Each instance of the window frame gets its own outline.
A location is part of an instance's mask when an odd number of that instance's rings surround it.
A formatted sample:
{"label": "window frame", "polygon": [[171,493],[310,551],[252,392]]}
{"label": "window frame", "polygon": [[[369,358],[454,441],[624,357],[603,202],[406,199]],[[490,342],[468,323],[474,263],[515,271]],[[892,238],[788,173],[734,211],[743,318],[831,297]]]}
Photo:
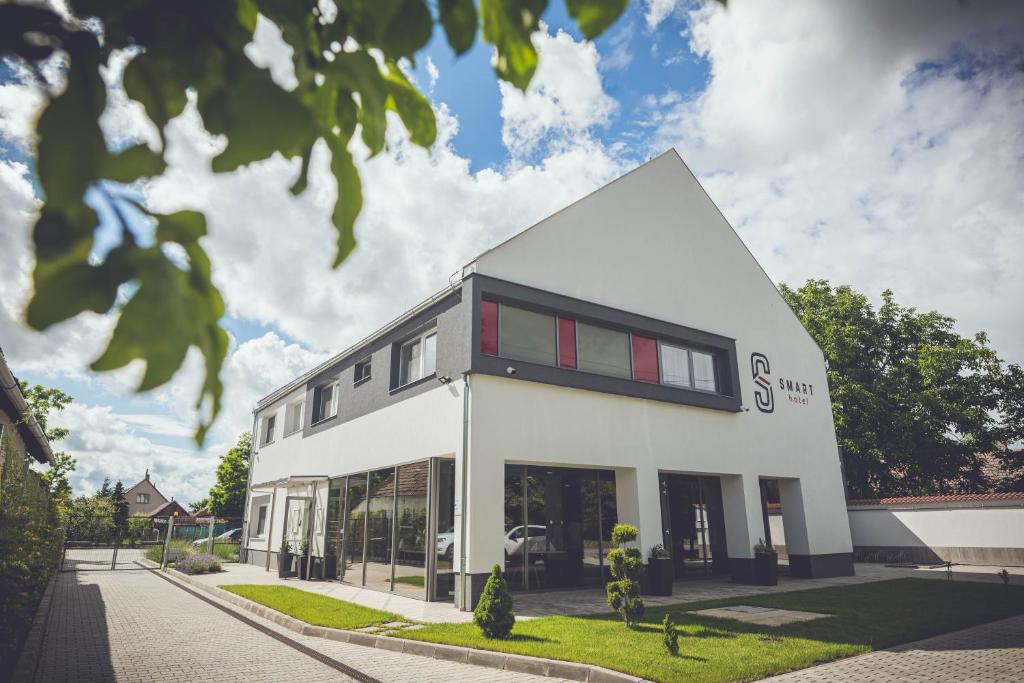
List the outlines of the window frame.
{"label": "window frame", "polygon": [[[285,408],[285,423],[282,438],[286,438],[294,434],[302,431],[304,422],[305,406],[306,403],[304,398],[288,402]],[[289,414],[292,408],[297,405],[298,414],[295,420],[294,428],[290,429]]]}
{"label": "window frame", "polygon": [[[670,388],[721,396],[720,386],[721,382],[719,366],[720,361],[718,354],[712,351],[677,343],[659,338],[657,348],[659,364],[659,384]],[[664,364],[661,359],[663,345],[686,352],[689,385],[685,386],[674,383],[666,383],[664,375]],[[712,369],[715,388],[711,390],[697,387],[694,373],[693,352],[705,354],[712,359]]]}
{"label": "window frame", "polygon": [[[396,390],[412,385],[437,375],[437,326],[432,326],[422,332],[407,338],[398,344],[398,374]],[[410,380],[407,375],[404,349],[416,343],[420,343],[419,368],[419,376]],[[434,337],[434,370],[428,374],[424,373],[426,366],[426,340],[430,337]]]}
{"label": "window frame", "polygon": [[[311,409],[310,426],[315,426],[323,423],[336,417],[338,413],[339,403],[339,394],[340,382],[336,379],[317,384],[313,390],[313,411]],[[331,387],[332,391],[331,396],[331,406],[329,414],[316,415],[317,401],[317,391],[322,392],[326,387]],[[321,413],[323,412],[322,401],[319,405]]]}
{"label": "window frame", "polygon": [[[358,386],[364,384],[372,378],[372,356],[367,356],[353,365],[353,386]],[[360,368],[365,368],[365,373],[360,376]]]}
{"label": "window frame", "polygon": [[260,446],[267,445],[274,443],[274,434],[276,427],[276,410],[262,419],[261,439]]}
{"label": "window frame", "polygon": [[150,500],[150,495],[147,493],[143,493],[141,492],[136,494],[136,499],[135,504],[149,504]]}
{"label": "window frame", "polygon": [[[633,379],[634,373],[632,353],[632,331],[622,329],[616,326],[601,322],[591,322],[586,319],[575,318],[576,367],[572,371],[608,378],[630,381],[637,381]],[[620,375],[600,372],[588,369],[581,369],[580,364],[580,325],[626,335],[626,353],[628,364],[628,375]]]}
{"label": "window frame", "polygon": [[265,537],[267,528],[268,516],[268,509],[269,505],[266,503],[258,504],[256,511],[256,529],[253,538],[260,539]]}

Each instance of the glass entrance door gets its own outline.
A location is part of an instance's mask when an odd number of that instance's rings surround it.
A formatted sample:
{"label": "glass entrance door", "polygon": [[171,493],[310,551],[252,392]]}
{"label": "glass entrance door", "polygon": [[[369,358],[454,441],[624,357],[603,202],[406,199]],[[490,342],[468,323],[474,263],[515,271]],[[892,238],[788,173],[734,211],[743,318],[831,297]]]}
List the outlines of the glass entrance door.
{"label": "glass entrance door", "polygon": [[672,474],[659,474],[664,544],[672,557],[676,579],[706,576],[729,571],[725,540],[725,531],[720,482],[717,477],[706,477]]}

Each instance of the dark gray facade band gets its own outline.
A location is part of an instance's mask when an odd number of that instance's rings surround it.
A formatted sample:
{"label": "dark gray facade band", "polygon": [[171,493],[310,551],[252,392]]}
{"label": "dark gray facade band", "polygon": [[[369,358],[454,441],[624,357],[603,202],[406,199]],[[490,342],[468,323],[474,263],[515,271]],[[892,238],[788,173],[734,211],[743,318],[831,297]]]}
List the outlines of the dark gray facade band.
{"label": "dark gray facade band", "polygon": [[[742,405],[735,340],[730,338],[506,281],[476,274],[467,277],[473,286],[464,289],[472,298],[471,372],[506,377],[510,366],[516,369],[515,378],[574,388],[733,412],[739,412]],[[481,323],[481,301],[486,299],[506,303],[538,312],[565,317],[621,331],[648,335],[659,339],[713,352],[719,359],[719,382],[723,393],[716,393],[674,387],[594,374],[588,372],[484,355],[480,351]]]}
{"label": "dark gray facade band", "polygon": [[800,578],[823,578],[854,575],[853,553],[845,553],[824,554],[812,555],[789,555],[789,564],[790,576]]}

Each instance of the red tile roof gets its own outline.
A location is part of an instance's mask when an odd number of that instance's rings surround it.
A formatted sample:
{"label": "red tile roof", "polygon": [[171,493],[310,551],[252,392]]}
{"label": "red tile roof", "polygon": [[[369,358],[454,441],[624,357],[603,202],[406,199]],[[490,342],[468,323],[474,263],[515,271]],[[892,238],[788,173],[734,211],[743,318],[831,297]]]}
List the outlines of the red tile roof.
{"label": "red tile roof", "polygon": [[1024,500],[1024,492],[1007,492],[1003,493],[962,494],[948,495],[892,497],[876,499],[851,499],[847,501],[848,506],[891,505],[971,502]]}

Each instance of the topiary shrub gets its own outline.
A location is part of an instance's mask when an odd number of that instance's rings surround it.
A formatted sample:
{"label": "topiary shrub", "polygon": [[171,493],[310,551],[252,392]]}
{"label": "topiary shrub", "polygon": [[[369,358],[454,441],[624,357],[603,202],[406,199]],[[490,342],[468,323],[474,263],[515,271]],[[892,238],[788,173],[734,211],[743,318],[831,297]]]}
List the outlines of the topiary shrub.
{"label": "topiary shrub", "polygon": [[671,613],[667,613],[664,618],[663,623],[663,640],[666,650],[673,656],[677,656],[679,651],[678,640],[678,633],[674,619]]}
{"label": "topiary shrub", "polygon": [[486,638],[503,639],[509,637],[515,622],[515,618],[512,608],[512,599],[502,574],[500,566],[495,564],[485,586],[478,604],[474,611],[474,622],[481,630]]}
{"label": "topiary shrub", "polygon": [[636,547],[626,548],[626,544],[636,540],[639,531],[634,526],[627,524],[616,524],[612,531],[611,541],[621,547],[609,551],[607,558],[609,570],[614,580],[608,583],[606,588],[608,604],[622,616],[627,627],[632,628],[644,613],[644,604],[640,597],[640,582],[644,573],[644,565],[641,551]]}

